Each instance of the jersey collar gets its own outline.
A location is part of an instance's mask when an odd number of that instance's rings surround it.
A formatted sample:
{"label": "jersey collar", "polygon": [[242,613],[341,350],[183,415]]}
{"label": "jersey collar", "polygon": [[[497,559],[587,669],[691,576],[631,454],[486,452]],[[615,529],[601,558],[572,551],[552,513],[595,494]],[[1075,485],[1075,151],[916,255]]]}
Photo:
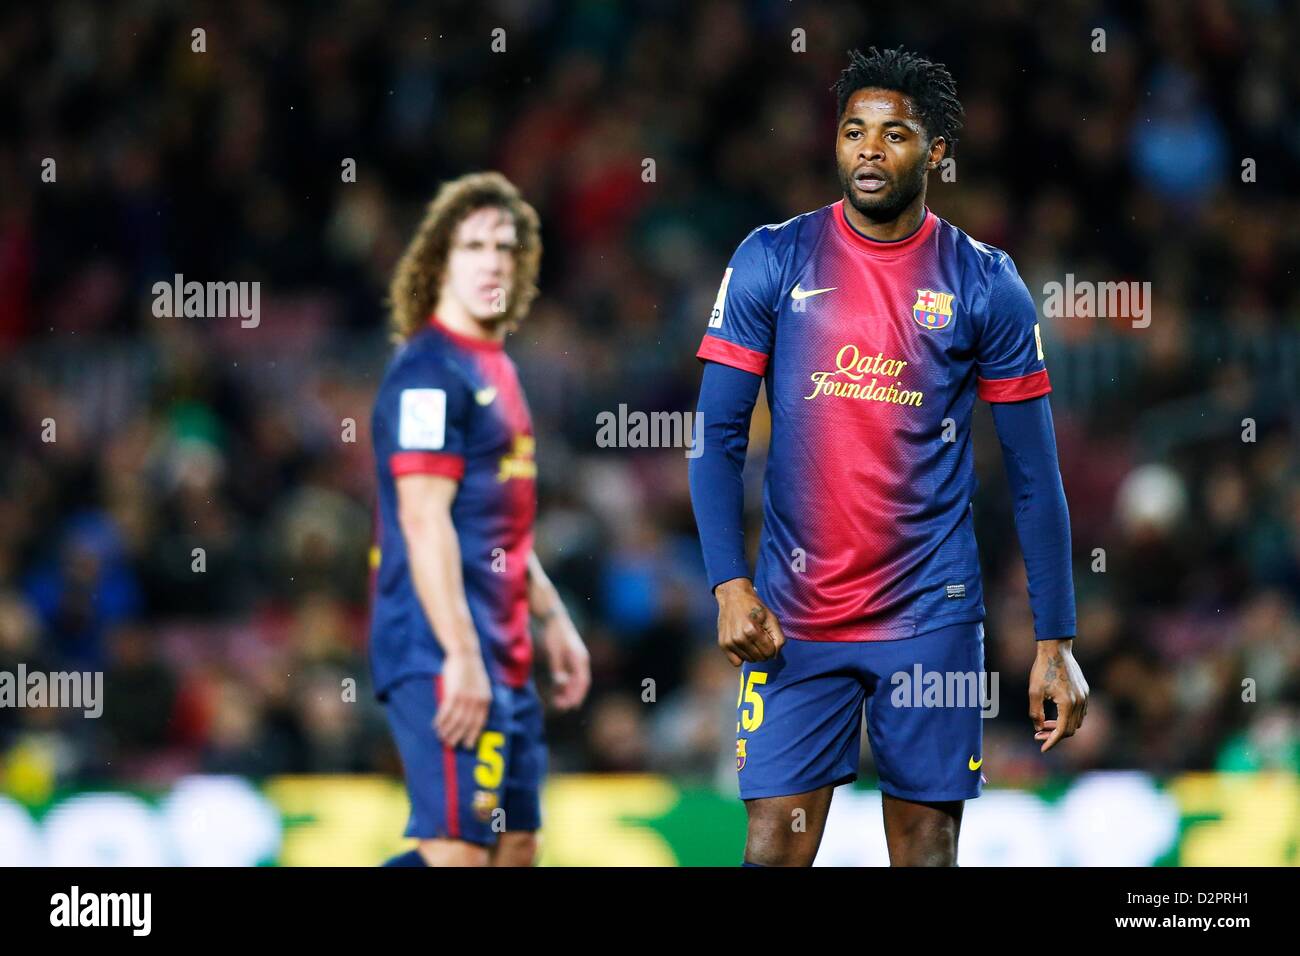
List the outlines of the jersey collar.
{"label": "jersey collar", "polygon": [[862,234],[848,222],[844,209],[844,199],[835,203],[832,215],[841,234],[852,244],[875,257],[892,258],[906,255],[923,245],[936,229],[937,217],[925,206],[922,223],[912,234],[901,239],[886,241],[872,239]]}
{"label": "jersey collar", "polygon": [[436,314],[431,314],[428,323],[431,328],[457,345],[469,349],[490,352],[499,352],[504,350],[504,341],[498,340],[489,340],[474,338],[452,330],[440,321]]}

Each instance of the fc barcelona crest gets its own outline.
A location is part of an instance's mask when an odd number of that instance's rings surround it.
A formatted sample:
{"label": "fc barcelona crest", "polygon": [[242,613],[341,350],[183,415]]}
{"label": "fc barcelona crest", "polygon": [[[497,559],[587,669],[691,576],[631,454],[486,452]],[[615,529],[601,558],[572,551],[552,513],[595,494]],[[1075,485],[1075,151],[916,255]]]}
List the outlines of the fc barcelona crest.
{"label": "fc barcelona crest", "polygon": [[952,307],[954,295],[950,293],[927,290],[917,290],[917,299],[913,307],[913,315],[916,322],[924,328],[934,330],[943,329],[951,322],[953,315]]}
{"label": "fc barcelona crest", "polygon": [[737,771],[743,770],[746,762],[746,745],[747,741],[746,738],[737,738],[737,757],[736,761],[737,767]]}
{"label": "fc barcelona crest", "polygon": [[475,792],[472,803],[475,816],[482,822],[488,822],[499,805],[499,798],[497,793],[493,791],[480,789]]}

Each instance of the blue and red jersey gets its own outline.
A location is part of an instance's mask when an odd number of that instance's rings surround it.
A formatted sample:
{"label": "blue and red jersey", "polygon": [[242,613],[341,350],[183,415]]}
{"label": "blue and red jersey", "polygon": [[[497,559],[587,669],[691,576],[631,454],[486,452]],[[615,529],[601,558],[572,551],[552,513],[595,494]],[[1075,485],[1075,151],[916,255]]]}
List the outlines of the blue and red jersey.
{"label": "blue and red jersey", "polygon": [[813,640],[893,640],[951,624],[984,619],[984,610],[971,500],[976,487],[970,424],[975,398],[1014,403],[1050,392],[1034,303],[1007,253],[974,240],[927,209],[920,227],[906,239],[886,243],[863,236],[846,219],[842,200],[777,225],[758,227],[739,245],[726,270],[698,357],[764,376],[773,424],[764,487],[764,522],[754,586],[790,636]]}
{"label": "blue and red jersey", "polygon": [[465,594],[491,676],[513,687],[523,687],[530,677],[532,658],[527,591],[527,562],[532,549],[536,503],[534,441],[531,417],[516,369],[501,343],[472,339],[452,331],[433,320],[400,347],[389,365],[375,401],[372,429],[378,481],[378,567],[374,587],[370,649],[376,692],[382,698],[401,678],[441,673],[443,653],[412,583],[405,540],[398,519],[395,479],[407,474],[443,475],[459,481],[451,512],[460,548]]}

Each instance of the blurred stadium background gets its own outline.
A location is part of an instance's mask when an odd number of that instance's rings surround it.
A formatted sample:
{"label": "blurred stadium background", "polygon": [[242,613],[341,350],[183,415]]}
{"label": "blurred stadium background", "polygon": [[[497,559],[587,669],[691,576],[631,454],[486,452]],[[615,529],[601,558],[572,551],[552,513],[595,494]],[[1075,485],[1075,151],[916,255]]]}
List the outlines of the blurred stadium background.
{"label": "blurred stadium background", "polygon": [[[952,184],[931,177],[931,207],[976,237],[1009,250],[1036,299],[1051,280],[1151,281],[1153,322],[1078,318],[1043,321],[1076,557],[1081,663],[1094,692],[1083,732],[1042,758],[1023,714],[1033,637],[1008,491],[986,409],[979,410],[977,524],[986,581],[988,669],[1000,672],[1001,714],[986,724],[986,796],[967,806],[962,863],[1296,864],[1300,859],[1300,502],[1296,401],[1300,388],[1300,71],[1293,58],[1300,8],[1267,0],[882,4],[649,0],[642,2],[324,3],[48,2],[0,12],[0,669],[103,669],[107,703],[101,720],[50,709],[0,709],[0,863],[373,864],[400,847],[406,807],[397,758],[369,689],[364,645],[373,482],[368,430],[372,395],[388,352],[383,301],[389,272],[438,181],[477,168],[505,171],[542,214],[545,246],[540,301],[510,346],[528,389],[539,438],[539,550],[593,652],[594,693],[580,714],[552,720],[545,863],[735,864],[743,838],[743,808],[734,795],[734,672],[717,651],[680,452],[596,448],[598,411],[692,409],[700,372],[693,356],[726,259],[747,230],[835,200],[832,84],[850,46],[903,44],[950,65],[968,114]],[[151,286],[178,273],[200,281],[261,281],[261,322],[153,317]],[[820,863],[882,863],[885,854],[868,750],[860,786],[840,790]],[[756,522],[765,430],[758,414],[749,475]],[[792,29],[806,30],[807,53],[792,53]],[[191,52],[193,28],[206,29],[206,53]],[[507,52],[490,51],[494,28],[506,29]],[[356,183],[341,182],[343,159],[356,159]],[[206,549],[206,572],[190,570],[195,547]],[[41,441],[45,418],[57,421],[57,442]],[[56,160],[57,182],[41,181],[44,159]]]}

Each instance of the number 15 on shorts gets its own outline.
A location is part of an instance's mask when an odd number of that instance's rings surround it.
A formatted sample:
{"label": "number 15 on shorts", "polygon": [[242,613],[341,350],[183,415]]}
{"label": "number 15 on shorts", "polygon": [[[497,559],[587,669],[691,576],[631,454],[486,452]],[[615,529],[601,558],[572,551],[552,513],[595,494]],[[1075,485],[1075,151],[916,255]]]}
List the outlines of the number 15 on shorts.
{"label": "number 15 on shorts", "polygon": [[740,680],[740,691],[737,703],[738,712],[737,733],[742,731],[753,732],[760,727],[764,719],[764,702],[757,690],[758,686],[766,684],[769,674],[761,671],[752,671],[746,675],[742,672]]}

